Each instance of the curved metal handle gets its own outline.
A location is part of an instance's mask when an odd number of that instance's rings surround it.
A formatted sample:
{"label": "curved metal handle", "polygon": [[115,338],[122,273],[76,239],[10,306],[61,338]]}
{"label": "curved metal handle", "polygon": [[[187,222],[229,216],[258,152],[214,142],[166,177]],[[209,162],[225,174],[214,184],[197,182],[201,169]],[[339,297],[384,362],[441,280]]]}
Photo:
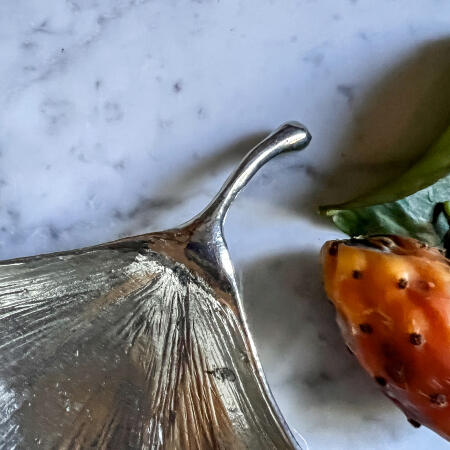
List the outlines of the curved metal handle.
{"label": "curved metal handle", "polygon": [[[214,277],[224,282],[224,286],[231,288],[230,283],[234,284],[234,272],[223,234],[223,223],[231,203],[254,175],[264,164],[274,157],[285,152],[304,149],[309,143],[311,136],[305,126],[297,122],[287,122],[281,126],[253,148],[244,158],[235,171],[231,174],[218,193],[205,209],[191,220],[179,228],[189,229],[190,241],[186,249],[188,257],[194,260],[206,270],[214,272]],[[218,266],[221,270],[217,271]]]}
{"label": "curved metal handle", "polygon": [[231,203],[254,175],[264,164],[274,157],[284,152],[300,150],[305,148],[311,140],[311,136],[306,127],[297,122],[293,121],[282,125],[253,148],[244,158],[235,171],[231,174],[218,193],[210,203],[196,218],[205,223],[212,220],[215,222],[222,224],[224,220]]}

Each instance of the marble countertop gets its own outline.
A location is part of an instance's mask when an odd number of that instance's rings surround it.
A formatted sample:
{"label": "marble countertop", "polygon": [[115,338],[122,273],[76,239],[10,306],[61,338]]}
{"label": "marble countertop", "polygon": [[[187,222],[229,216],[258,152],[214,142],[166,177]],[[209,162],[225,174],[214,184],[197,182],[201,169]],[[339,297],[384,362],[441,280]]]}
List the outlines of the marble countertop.
{"label": "marble countertop", "polygon": [[340,0],[269,0],[247,1],[193,0],[80,0],[25,2],[0,2],[0,259],[81,247],[127,235],[167,228],[187,220],[210,200],[237,161],[261,138],[285,120],[298,120],[308,125],[314,140],[305,152],[283,156],[266,166],[231,208],[225,234],[242,284],[245,304],[268,381],[289,425],[304,437],[311,450],[432,450],[448,449],[448,444],[427,429],[413,429],[398,410],[382,396],[345,349],[321,285],[318,251],[325,240],[342,235],[314,214],[317,203],[345,199],[401,171],[413,152],[417,154],[429,143],[448,115],[435,113],[449,107],[448,71],[450,63],[450,3],[443,0]]}

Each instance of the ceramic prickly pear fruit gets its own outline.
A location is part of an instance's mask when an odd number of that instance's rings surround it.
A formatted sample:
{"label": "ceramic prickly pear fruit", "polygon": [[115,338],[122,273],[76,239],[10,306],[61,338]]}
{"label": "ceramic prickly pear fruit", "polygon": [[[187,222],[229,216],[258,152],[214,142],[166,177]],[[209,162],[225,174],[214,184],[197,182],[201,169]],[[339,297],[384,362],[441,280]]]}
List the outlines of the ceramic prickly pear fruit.
{"label": "ceramic prickly pear fruit", "polygon": [[413,426],[426,425],[450,441],[450,262],[439,250],[429,247],[414,239],[395,236],[379,236],[369,238],[327,242],[322,250],[325,290],[337,309],[338,322],[347,344],[365,369],[388,397],[404,412]]}

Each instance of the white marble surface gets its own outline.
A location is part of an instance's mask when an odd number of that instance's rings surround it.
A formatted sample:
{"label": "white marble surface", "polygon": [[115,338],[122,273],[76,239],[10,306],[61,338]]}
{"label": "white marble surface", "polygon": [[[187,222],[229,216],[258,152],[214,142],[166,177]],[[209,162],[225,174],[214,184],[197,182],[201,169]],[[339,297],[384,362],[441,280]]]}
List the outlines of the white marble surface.
{"label": "white marble surface", "polygon": [[260,355],[275,396],[289,424],[304,436],[311,450],[432,450],[448,449],[448,444],[426,429],[415,430],[381,394],[346,351],[321,288],[318,252],[322,242],[340,234],[315,216],[314,207],[320,201],[343,199],[401,170],[410,153],[419,152],[448,118],[450,96],[448,87],[450,3],[444,0],[320,0],[188,1],[158,0],[80,0],[27,2],[20,0],[0,2],[0,257],[5,258],[80,247],[129,234],[164,228],[186,220],[210,199],[235,163],[259,138],[285,120],[302,120],[313,134],[313,142],[305,153],[281,157],[265,169],[233,206],[225,231],[242,282],[245,300]]}

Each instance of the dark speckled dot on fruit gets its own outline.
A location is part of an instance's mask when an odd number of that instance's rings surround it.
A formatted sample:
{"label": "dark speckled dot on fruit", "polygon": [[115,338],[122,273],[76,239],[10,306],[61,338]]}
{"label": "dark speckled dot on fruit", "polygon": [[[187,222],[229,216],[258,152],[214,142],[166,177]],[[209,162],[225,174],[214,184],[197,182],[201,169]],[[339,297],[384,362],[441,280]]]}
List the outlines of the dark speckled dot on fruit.
{"label": "dark speckled dot on fruit", "polygon": [[377,376],[376,375],[375,380],[379,385],[384,387],[385,385],[386,387],[387,382],[385,378],[380,376]]}
{"label": "dark speckled dot on fruit", "polygon": [[422,344],[422,340],[423,340],[421,335],[417,333],[411,333],[409,336],[409,341],[412,345],[416,345],[417,346]]}
{"label": "dark speckled dot on fruit", "polygon": [[366,334],[370,334],[373,333],[373,328],[370,324],[366,323],[363,323],[359,325],[360,330],[364,333]]}
{"label": "dark speckled dot on fruit", "polygon": [[363,278],[363,274],[362,272],[358,270],[354,270],[352,273],[352,277],[357,280],[361,279]]}
{"label": "dark speckled dot on fruit", "polygon": [[430,399],[431,403],[439,407],[446,407],[447,405],[447,398],[445,394],[434,394],[430,396]]}
{"label": "dark speckled dot on fruit", "polygon": [[333,242],[330,247],[328,251],[329,255],[334,256],[336,256],[338,252],[338,246],[339,246],[338,242]]}
{"label": "dark speckled dot on fruit", "polygon": [[421,427],[421,424],[415,420],[410,418],[408,419],[407,419],[410,424],[415,428],[417,428]]}

